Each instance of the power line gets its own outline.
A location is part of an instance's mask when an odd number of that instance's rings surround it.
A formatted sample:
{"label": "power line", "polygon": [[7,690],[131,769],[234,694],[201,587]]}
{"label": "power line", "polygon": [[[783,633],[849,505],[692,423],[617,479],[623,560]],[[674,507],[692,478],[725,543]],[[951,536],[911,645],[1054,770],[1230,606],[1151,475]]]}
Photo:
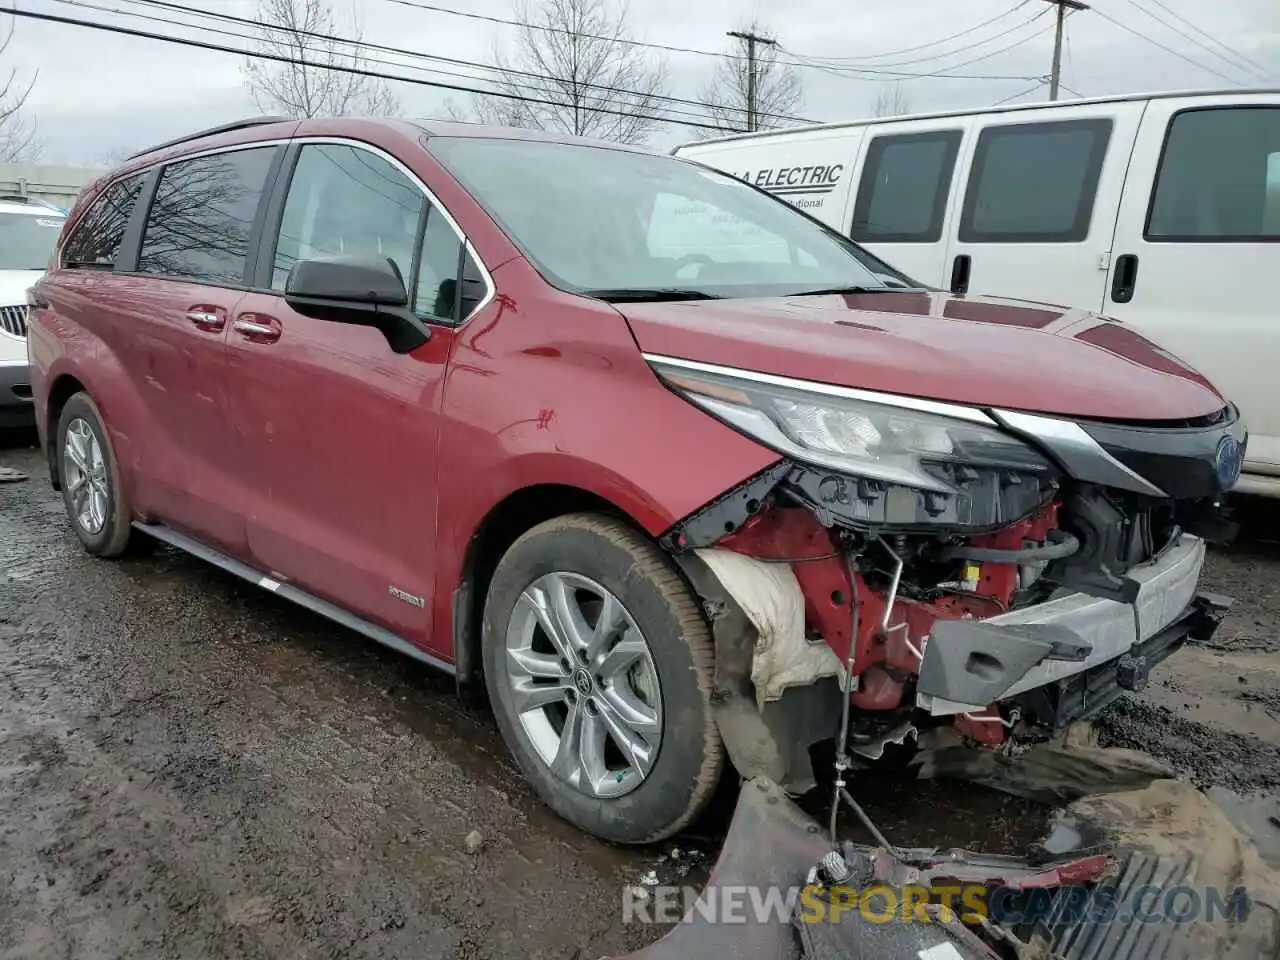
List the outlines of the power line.
{"label": "power line", "polygon": [[969,28],[939,39],[907,48],[875,54],[836,58],[822,58],[831,63],[856,62],[880,59],[914,52],[943,44],[967,35],[993,23],[1013,13],[1027,5],[1030,0],[1020,0],[1020,2],[1001,13]]}
{"label": "power line", "polygon": [[1201,63],[1133,28],[1117,20],[1095,7],[1093,11],[1096,15],[1129,33],[1136,36],[1194,66],[1211,73],[1234,85],[1239,85],[1238,81],[1209,66]]}
{"label": "power line", "polygon": [[[411,8],[509,26],[520,27],[554,34],[567,35],[571,32],[561,28],[539,24],[526,24],[514,19],[457,10],[420,0],[387,0],[392,3]],[[574,33],[575,36],[670,52],[703,56],[718,59],[745,61],[746,57],[741,55],[639,40]],[[859,73],[874,76],[887,76],[903,78],[921,78],[943,76],[939,74],[906,73],[872,68],[850,68],[839,68],[840,72],[852,74]],[[789,60],[780,59],[775,62],[803,68],[823,70],[830,73],[834,68],[829,68],[810,62],[801,62],[802,58]],[[1032,79],[1027,77],[980,75],[965,76],[959,75],[944,75],[949,79]],[[793,57],[800,57],[794,51],[786,50]]]}
{"label": "power line", "polygon": [[[112,24],[108,24],[51,14],[6,7],[0,11],[16,17],[79,27],[240,56],[273,61],[298,66],[304,66],[378,79],[392,80],[422,86],[459,92],[480,94],[522,102],[561,107],[566,106],[562,102],[544,98],[526,96],[509,92],[488,90],[420,78],[390,75],[353,66],[334,64],[323,65],[271,53],[241,49],[199,40],[175,37]],[[594,112],[628,118],[635,118],[659,122],[677,122],[687,126],[723,132],[723,128],[714,124],[639,113],[597,106],[589,108]]]}
{"label": "power line", "polygon": [[1002,98],[991,105],[991,107],[996,107],[1020,98],[1036,91],[1046,85],[1042,79],[1040,82],[1027,89],[1006,97]]}
{"label": "power line", "polygon": [[1164,10],[1171,16],[1180,21],[1195,32],[1202,35],[1224,50],[1236,57],[1243,63],[1251,65],[1262,73],[1267,79],[1274,75],[1272,70],[1259,62],[1234,49],[1211,35],[1174,10],[1169,7],[1161,0],[1151,0],[1155,5]]}
{"label": "power line", "polygon": [[[546,82],[555,82],[555,78],[532,72],[424,53],[400,47],[348,39],[314,31],[277,26],[230,14],[216,12],[164,0],[122,0],[131,4],[172,10],[209,19],[239,24],[259,30],[264,28],[282,33],[327,42],[349,44],[352,49],[347,55],[387,66],[431,71],[441,75],[493,83],[495,78],[461,73],[368,57],[361,52],[369,50],[504,74],[525,77]],[[255,43],[259,38],[171,19],[100,6],[80,0],[54,0],[61,3],[178,26],[204,30]],[[716,106],[702,101],[657,94],[643,95],[636,91],[596,83],[580,82],[575,86],[630,96],[646,96],[651,99],[709,109]],[[812,124],[812,119],[787,115],[761,114],[772,119]],[[671,111],[681,116],[705,119],[705,113],[691,114],[687,111]],[[545,91],[524,84],[524,92],[540,93]],[[521,85],[512,83],[513,88],[521,89]]]}
{"label": "power line", "polygon": [[1251,72],[1265,78],[1269,76],[1267,72],[1254,67],[1243,66],[1238,62],[1234,61],[1208,45],[1190,33],[1165,20],[1136,1],[1132,0],[1132,6],[1158,23],[1225,63],[1233,69]]}
{"label": "power line", "polygon": [[[1008,45],[958,64],[950,65],[932,73],[896,74],[898,76],[918,78],[985,79],[1018,79],[1023,80],[1038,79],[1038,76],[1021,76],[963,75],[946,72],[963,68],[989,59],[1027,43],[1052,29],[1052,23],[1035,32]],[[814,67],[836,75],[869,72],[854,68],[835,68],[813,65]],[[1046,8],[1022,26],[1028,25],[1048,13]],[[795,56],[794,52],[786,51]]]}
{"label": "power line", "polygon": [[[886,63],[877,63],[873,66],[877,69],[888,68],[895,68],[944,59],[952,56],[1003,38],[1029,25],[1040,17],[1043,12],[1037,14],[996,34],[972,42],[949,51],[909,60]],[[812,61],[817,58],[807,58]]]}

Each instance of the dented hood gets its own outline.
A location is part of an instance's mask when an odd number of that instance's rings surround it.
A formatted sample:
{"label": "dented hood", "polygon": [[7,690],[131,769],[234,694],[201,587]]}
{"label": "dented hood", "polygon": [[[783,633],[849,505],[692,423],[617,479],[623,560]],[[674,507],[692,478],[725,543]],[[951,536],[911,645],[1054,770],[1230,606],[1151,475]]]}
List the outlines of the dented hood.
{"label": "dented hood", "polygon": [[1217,413],[1227,402],[1204,377],[1126,325],[1084,311],[1009,300],[958,296],[937,292],[907,291],[798,297],[617,304],[644,352],[838,385],[985,407],[997,407],[1080,418],[1135,421],[1192,419]]}

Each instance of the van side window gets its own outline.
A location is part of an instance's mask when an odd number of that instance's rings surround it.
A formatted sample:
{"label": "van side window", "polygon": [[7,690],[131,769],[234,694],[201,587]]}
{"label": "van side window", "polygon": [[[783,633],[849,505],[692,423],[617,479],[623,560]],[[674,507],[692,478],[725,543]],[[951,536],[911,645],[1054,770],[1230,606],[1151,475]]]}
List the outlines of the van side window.
{"label": "van side window", "polygon": [[92,204],[63,247],[62,262],[65,267],[112,269],[117,259],[126,229],[142,187],[144,176],[140,174],[110,184]]}
{"label": "van side window", "polygon": [[926,133],[877,136],[870,143],[859,186],[851,232],[852,239],[863,242],[930,243],[940,241],[955,162],[962,135],[961,131],[940,131]]}
{"label": "van side window", "polygon": [[959,240],[972,243],[1077,242],[1087,240],[1096,191],[1112,127],[1110,119],[1086,119],[1065,121],[986,127],[979,136],[969,177],[959,227]]}
{"label": "van side window", "polygon": [[137,271],[210,283],[236,285],[243,283],[251,231],[270,167],[278,148],[273,146],[222,153],[172,163],[164,168],[145,224]]}
{"label": "van side window", "polygon": [[373,256],[392,259],[409,289],[419,225],[427,201],[420,188],[392,164],[370,151],[339,144],[305,144],[301,149],[286,198],[275,254],[272,287],[283,292],[291,266],[300,260],[337,255]]}
{"label": "van side window", "polygon": [[1150,206],[1145,235],[1147,240],[1169,242],[1186,241],[1239,242],[1280,240],[1280,107],[1234,107],[1197,109],[1180,112],[1171,119]]}

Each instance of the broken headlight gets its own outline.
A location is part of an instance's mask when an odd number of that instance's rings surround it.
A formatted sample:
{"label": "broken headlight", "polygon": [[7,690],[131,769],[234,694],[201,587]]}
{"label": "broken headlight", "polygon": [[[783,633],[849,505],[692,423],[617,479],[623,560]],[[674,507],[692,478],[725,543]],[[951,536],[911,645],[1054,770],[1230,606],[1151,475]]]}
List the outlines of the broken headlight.
{"label": "broken headlight", "polygon": [[[866,522],[925,522],[940,517],[963,526],[996,522],[1042,499],[1036,491],[1042,484],[1022,482],[1040,477],[1047,483],[1054,471],[1045,457],[1020,439],[1002,431],[986,414],[977,409],[923,400],[890,397],[847,388],[816,385],[760,374],[741,376],[707,365],[650,358],[651,364],[668,385],[727,424],[796,461],[851,478],[870,481],[875,491],[903,487],[916,491],[912,507],[897,517],[886,515],[884,507],[856,511]],[[1016,503],[992,503],[1010,485],[1025,486]]]}

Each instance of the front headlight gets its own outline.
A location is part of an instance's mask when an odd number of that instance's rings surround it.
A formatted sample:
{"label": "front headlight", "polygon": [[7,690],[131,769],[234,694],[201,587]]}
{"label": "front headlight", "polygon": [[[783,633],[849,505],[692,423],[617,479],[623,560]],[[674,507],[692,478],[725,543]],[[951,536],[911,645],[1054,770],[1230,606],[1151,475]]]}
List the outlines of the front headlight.
{"label": "front headlight", "polygon": [[718,418],[769,447],[792,458],[858,478],[945,494],[955,494],[979,473],[1038,474],[1052,470],[1045,458],[1020,440],[1002,431],[979,410],[914,400],[909,407],[865,399],[858,391],[833,388],[830,393],[806,390],[801,387],[743,377],[650,359],[650,363],[668,385]]}

